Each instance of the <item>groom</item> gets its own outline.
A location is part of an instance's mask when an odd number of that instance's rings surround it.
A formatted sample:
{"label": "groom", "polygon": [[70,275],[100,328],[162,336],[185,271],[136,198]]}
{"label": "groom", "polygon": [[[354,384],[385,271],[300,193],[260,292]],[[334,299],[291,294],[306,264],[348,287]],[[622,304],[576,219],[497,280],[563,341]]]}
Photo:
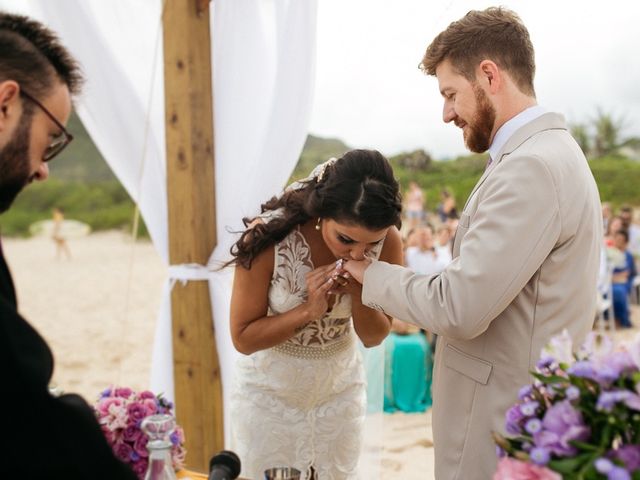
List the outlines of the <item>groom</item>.
{"label": "groom", "polygon": [[348,262],[345,267],[363,286],[362,303],[398,318],[408,320],[440,336],[435,360],[433,418],[436,478],[440,480],[486,480],[492,477],[497,461],[490,431],[504,431],[504,413],[517,399],[518,389],[531,381],[529,374],[549,338],[566,328],[577,342],[583,338],[593,324],[599,255],[602,238],[599,193],[583,153],[568,132],[563,117],[537,106],[533,83],[535,69],[533,48],[526,28],[515,13],[498,7],[481,11],[472,11],[438,35],[427,49],[421,67],[427,74],[436,76],[444,103],[443,120],[460,128],[466,145],[471,152],[490,152],[488,166],[472,192],[462,212],[454,242],[452,263],[440,274],[425,276],[379,261]]}

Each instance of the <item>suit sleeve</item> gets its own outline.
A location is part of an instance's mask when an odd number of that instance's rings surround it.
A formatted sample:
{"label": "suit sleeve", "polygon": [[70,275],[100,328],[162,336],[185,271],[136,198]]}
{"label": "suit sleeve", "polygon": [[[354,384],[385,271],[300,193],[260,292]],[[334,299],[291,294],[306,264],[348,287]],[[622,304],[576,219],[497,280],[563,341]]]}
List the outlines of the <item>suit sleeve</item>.
{"label": "suit sleeve", "polygon": [[498,165],[475,194],[479,195],[476,210],[468,222],[461,221],[456,235],[462,235],[460,253],[440,274],[428,276],[416,274],[407,269],[375,261],[365,272],[363,288],[363,303],[374,308],[380,308],[394,317],[412,322],[435,333],[454,339],[468,340],[482,334],[490,324],[515,298],[539,269],[557,242],[561,231],[561,219],[559,210],[557,188],[549,171],[542,159],[534,156],[526,157],[511,158]]}

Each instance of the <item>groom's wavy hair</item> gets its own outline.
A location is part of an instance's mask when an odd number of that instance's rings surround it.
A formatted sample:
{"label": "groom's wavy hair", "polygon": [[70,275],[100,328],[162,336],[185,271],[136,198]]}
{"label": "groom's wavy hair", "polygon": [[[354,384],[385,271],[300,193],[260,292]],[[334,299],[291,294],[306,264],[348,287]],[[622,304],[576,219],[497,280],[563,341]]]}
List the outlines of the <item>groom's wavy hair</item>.
{"label": "groom's wavy hair", "polygon": [[420,66],[421,70],[429,75],[435,76],[437,66],[448,59],[455,70],[471,82],[476,82],[476,69],[479,63],[486,59],[491,60],[508,73],[522,92],[535,98],[535,92],[533,82],[535,74],[535,62],[533,46],[527,29],[517,14],[511,10],[499,7],[491,7],[482,11],[471,10],[460,20],[453,22],[433,40],[427,49]]}
{"label": "groom's wavy hair", "polygon": [[351,150],[333,163],[328,165],[319,178],[312,178],[303,182],[301,188],[288,190],[281,196],[272,198],[261,206],[261,213],[280,210],[281,214],[264,223],[256,222],[257,217],[242,219],[247,229],[231,249],[232,260],[226,265],[237,264],[249,269],[254,259],[267,248],[282,240],[297,226],[305,223],[313,218],[327,218],[343,223],[356,225],[372,230],[379,230],[392,226],[400,227],[402,206],[400,190],[388,160],[376,150]]}

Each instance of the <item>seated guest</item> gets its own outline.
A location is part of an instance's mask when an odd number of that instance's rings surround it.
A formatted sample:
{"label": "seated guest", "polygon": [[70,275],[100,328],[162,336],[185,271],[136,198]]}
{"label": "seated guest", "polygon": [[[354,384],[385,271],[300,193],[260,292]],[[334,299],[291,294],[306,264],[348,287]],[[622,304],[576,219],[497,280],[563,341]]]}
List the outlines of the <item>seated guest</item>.
{"label": "seated guest", "polygon": [[632,328],[629,311],[629,295],[631,291],[633,279],[637,273],[633,257],[628,248],[629,237],[627,231],[623,230],[619,230],[614,235],[614,247],[624,254],[622,264],[614,266],[612,279],[614,315],[622,328]]}
{"label": "seated guest", "polygon": [[624,206],[620,208],[620,218],[622,219],[623,229],[627,231],[629,235],[628,250],[636,257],[640,257],[640,225],[634,222],[634,212],[632,207],[628,206]]}
{"label": "seated guest", "polygon": [[384,411],[390,413],[398,410],[408,413],[423,412],[432,404],[431,389],[433,358],[431,346],[425,335],[418,327],[394,318],[392,324],[391,333],[385,341],[385,359]]}
{"label": "seated guest", "polygon": [[619,216],[614,216],[609,220],[608,227],[605,233],[604,239],[606,247],[614,247],[614,237],[615,233],[621,230],[627,230],[624,228],[623,219]]}
{"label": "seated guest", "polygon": [[405,257],[406,266],[415,272],[427,275],[438,273],[443,270],[450,261],[450,257],[438,251],[435,247],[433,236],[433,227],[429,224],[416,228],[416,235],[417,245],[406,248]]}
{"label": "seated guest", "polygon": [[[3,388],[0,403],[4,417],[5,445],[2,450],[2,478],[47,479],[103,479],[134,480],[137,476],[114,456],[89,405],[77,395],[66,395],[56,398],[50,394],[48,387],[53,371],[53,356],[45,341],[18,312],[16,294],[10,273],[0,247],[0,376]],[[73,139],[64,127],[71,113],[71,96],[79,92],[81,77],[76,62],[61,44],[55,34],[39,23],[24,17],[0,12],[0,212],[6,211],[22,188],[32,181],[48,178],[48,163]]]}
{"label": "seated guest", "polygon": [[438,255],[442,257],[447,264],[451,262],[452,258],[452,233],[450,228],[448,224],[443,224],[439,227],[438,227],[436,235],[437,239],[435,248]]}

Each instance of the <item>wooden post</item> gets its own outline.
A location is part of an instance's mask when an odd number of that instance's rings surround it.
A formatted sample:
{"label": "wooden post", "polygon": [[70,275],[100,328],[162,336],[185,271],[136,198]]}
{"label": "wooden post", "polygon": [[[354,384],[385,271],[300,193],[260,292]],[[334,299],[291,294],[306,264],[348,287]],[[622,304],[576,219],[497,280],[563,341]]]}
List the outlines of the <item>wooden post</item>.
{"label": "wooden post", "polygon": [[[166,0],[163,14],[164,42],[166,139],[170,261],[174,265],[185,263],[205,264],[216,243],[216,231],[214,177],[213,119],[210,28],[208,3],[198,0]],[[221,378],[212,319],[208,282],[194,281],[183,286],[177,282],[172,293],[172,321],[175,393],[177,421],[185,430],[188,468],[196,471],[207,472],[209,458],[224,446]]]}

